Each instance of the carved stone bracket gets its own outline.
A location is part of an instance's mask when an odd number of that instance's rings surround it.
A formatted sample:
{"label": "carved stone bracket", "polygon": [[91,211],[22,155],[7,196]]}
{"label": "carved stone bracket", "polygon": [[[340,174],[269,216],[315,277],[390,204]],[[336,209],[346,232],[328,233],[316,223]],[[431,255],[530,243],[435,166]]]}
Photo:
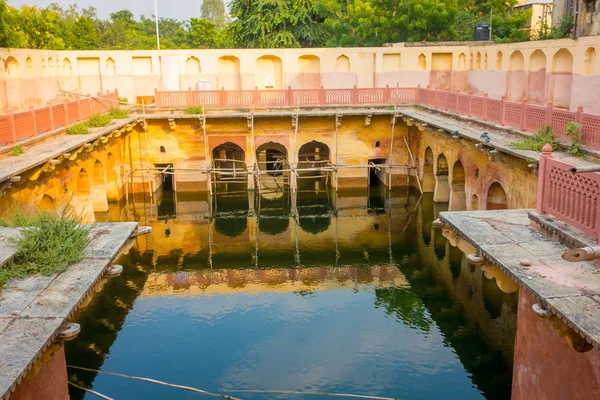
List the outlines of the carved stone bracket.
{"label": "carved stone bracket", "polygon": [[371,124],[372,114],[366,114],[364,118],[364,125],[365,127],[369,127]]}
{"label": "carved stone bracket", "polygon": [[549,310],[541,303],[537,303],[532,306],[533,312],[541,318],[548,320],[555,331],[559,336],[564,338],[568,345],[574,350],[581,353],[589,351],[593,349],[593,345],[588,342],[588,341],[566,324]]}

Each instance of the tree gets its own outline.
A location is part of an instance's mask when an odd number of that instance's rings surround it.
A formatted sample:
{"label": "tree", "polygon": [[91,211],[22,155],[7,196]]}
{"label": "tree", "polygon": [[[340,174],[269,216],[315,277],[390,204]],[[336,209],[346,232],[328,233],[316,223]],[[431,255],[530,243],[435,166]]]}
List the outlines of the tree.
{"label": "tree", "polygon": [[7,5],[5,0],[0,0],[0,47],[8,47],[8,29],[7,22],[8,14]]}
{"label": "tree", "polygon": [[187,42],[190,48],[214,48],[218,47],[219,35],[215,23],[206,19],[191,18],[189,29],[187,33]]}
{"label": "tree", "polygon": [[224,4],[222,0],[203,0],[201,8],[201,16],[202,18],[213,22],[219,30],[223,28],[227,21]]}

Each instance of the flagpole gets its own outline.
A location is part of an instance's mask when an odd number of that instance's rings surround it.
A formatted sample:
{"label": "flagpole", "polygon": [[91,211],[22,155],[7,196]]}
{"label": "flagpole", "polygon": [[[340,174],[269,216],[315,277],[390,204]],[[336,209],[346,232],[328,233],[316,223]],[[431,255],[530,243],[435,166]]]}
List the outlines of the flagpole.
{"label": "flagpole", "polygon": [[159,26],[158,13],[157,0],[154,0],[155,10],[155,17],[156,31],[157,49],[160,50],[160,43]]}

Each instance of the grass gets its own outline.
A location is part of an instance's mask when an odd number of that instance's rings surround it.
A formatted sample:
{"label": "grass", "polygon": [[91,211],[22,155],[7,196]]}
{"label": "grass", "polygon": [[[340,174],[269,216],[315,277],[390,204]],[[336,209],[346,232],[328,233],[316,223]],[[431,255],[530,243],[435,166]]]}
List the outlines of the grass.
{"label": "grass", "polygon": [[67,127],[66,132],[67,134],[72,135],[78,135],[85,134],[89,133],[89,126],[84,122],[80,123]]}
{"label": "grass", "polygon": [[16,145],[13,149],[10,154],[12,156],[18,156],[24,154],[24,150],[22,146],[20,145]]}
{"label": "grass", "polygon": [[127,110],[118,108],[112,108],[109,112],[109,114],[112,118],[117,119],[129,118],[129,113]]}
{"label": "grass", "polygon": [[93,114],[85,123],[89,128],[103,127],[107,125],[112,121],[112,117],[110,113],[103,114],[99,113],[95,114]]}
{"label": "grass", "polygon": [[528,137],[521,141],[511,143],[511,146],[516,149],[525,150],[541,151],[544,145],[548,143],[552,146],[552,150],[557,150],[557,139],[554,134],[550,126],[546,125],[545,127],[539,128],[537,132],[532,136]]}
{"label": "grass", "polygon": [[7,239],[7,244],[16,248],[16,254],[12,261],[0,268],[0,288],[10,279],[19,278],[34,274],[49,275],[66,270],[69,265],[81,261],[84,256],[84,251],[90,240],[89,235],[90,226],[81,225],[81,218],[74,213],[70,207],[67,206],[61,210],[50,211],[42,210],[37,210],[33,213],[18,212],[11,221],[1,221],[1,225],[20,228],[20,236]]}
{"label": "grass", "polygon": [[189,107],[188,107],[183,111],[187,114],[202,114],[203,111],[201,106],[191,106]]}

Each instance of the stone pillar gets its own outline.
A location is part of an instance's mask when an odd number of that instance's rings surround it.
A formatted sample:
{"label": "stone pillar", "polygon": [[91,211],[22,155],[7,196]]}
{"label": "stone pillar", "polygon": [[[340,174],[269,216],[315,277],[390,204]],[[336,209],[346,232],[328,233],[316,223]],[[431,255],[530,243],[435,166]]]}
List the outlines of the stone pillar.
{"label": "stone pillar", "polygon": [[422,188],[424,193],[430,193],[434,192],[435,188],[436,182],[433,169],[433,165],[424,165],[424,170]]}
{"label": "stone pillar", "polygon": [[450,194],[450,189],[448,181],[448,175],[435,175],[435,186],[433,200],[436,203],[442,203],[449,202]]}
{"label": "stone pillar", "polygon": [[449,211],[462,211],[466,210],[466,204],[465,181],[460,181],[458,182],[453,182],[451,185],[451,191],[449,197]]}

